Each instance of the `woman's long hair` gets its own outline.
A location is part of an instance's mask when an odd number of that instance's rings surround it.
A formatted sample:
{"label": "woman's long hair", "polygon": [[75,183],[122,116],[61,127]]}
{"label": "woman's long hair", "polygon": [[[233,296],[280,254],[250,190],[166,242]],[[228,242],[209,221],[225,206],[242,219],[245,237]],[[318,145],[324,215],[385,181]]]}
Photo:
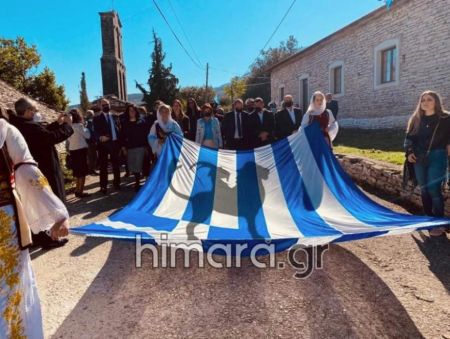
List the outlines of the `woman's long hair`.
{"label": "woman's long hair", "polygon": [[81,123],[82,119],[82,115],[80,113],[78,109],[71,109],[69,113],[72,117],[72,122],[75,123]]}
{"label": "woman's long hair", "polygon": [[[189,98],[188,100],[186,113],[190,118],[194,116],[198,116],[200,109],[195,99],[193,98]],[[189,104],[190,101],[194,103],[194,112],[192,109]]]}
{"label": "woman's long hair", "polygon": [[421,94],[418,104],[415,111],[409,120],[407,129],[407,133],[413,134],[417,133],[420,126],[421,120],[425,113],[421,106],[423,99],[426,95],[433,97],[435,104],[435,112],[438,116],[442,116],[446,114],[446,112],[444,109],[442,99],[440,95],[436,92],[428,90]]}
{"label": "woman's long hair", "polygon": [[[172,118],[176,120],[178,120],[184,118],[186,115],[184,111],[183,112],[183,107],[182,103],[179,99],[175,99],[172,104]],[[178,117],[177,114],[174,109],[175,104],[178,104],[180,108],[181,116],[182,117]]]}
{"label": "woman's long hair", "polygon": [[130,110],[133,109],[135,110],[136,117],[136,121],[140,120],[140,113],[138,107],[137,108],[134,104],[131,104],[127,105],[124,115],[125,115],[126,121],[130,121]]}
{"label": "woman's long hair", "polygon": [[201,109],[201,113],[202,117],[204,117],[204,113],[207,109],[208,110],[211,112],[211,117],[213,118],[215,116],[214,111],[211,105],[212,104],[206,103],[202,105]]}

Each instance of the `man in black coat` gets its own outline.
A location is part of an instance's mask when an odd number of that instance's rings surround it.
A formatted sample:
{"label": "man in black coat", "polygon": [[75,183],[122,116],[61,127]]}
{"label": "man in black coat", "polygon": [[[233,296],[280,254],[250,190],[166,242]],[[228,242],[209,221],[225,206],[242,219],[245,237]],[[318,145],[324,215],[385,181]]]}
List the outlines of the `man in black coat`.
{"label": "man in black coat", "polygon": [[275,119],[275,123],[276,127],[275,132],[277,139],[281,139],[287,137],[296,132],[297,132],[300,127],[303,115],[302,110],[298,108],[293,108],[293,97],[290,95],[286,95],[284,98],[284,108],[276,113]]}
{"label": "man in black coat", "polygon": [[100,101],[101,109],[101,113],[94,117],[94,129],[98,138],[98,148],[100,171],[100,190],[103,194],[107,194],[108,174],[108,156],[110,157],[113,169],[114,180],[113,181],[113,185],[115,189],[120,190],[120,157],[119,159],[120,151],[120,131],[121,129],[120,118],[110,112],[111,108],[108,100],[103,99]]}
{"label": "man in black coat", "polygon": [[[65,202],[65,194],[64,179],[57,151],[55,145],[67,140],[74,132],[71,126],[72,122],[70,115],[66,114],[61,114],[57,121],[45,126],[33,120],[37,110],[33,102],[26,98],[22,98],[15,102],[15,108],[16,114],[10,114],[9,119],[11,124],[15,126],[23,135],[28,145],[31,154],[37,163],[39,168],[48,181],[53,192],[61,201]],[[45,232],[41,232],[37,234],[33,234],[33,244],[36,246],[41,246],[45,249],[60,247],[67,243],[67,239],[52,240],[50,236]]]}
{"label": "man in black coat", "polygon": [[243,111],[243,103],[242,99],[236,99],[233,104],[233,111],[229,112],[225,114],[222,123],[222,132],[224,143],[225,148],[231,150],[241,150],[250,148],[250,139],[251,139],[249,131],[249,116],[247,112]]}
{"label": "man in black coat", "polygon": [[28,98],[22,98],[15,102],[15,110],[17,115],[10,116],[10,123],[17,127],[24,137],[27,143],[32,156],[38,164],[39,168],[47,179],[54,194],[59,197],[61,201],[65,202],[65,194],[64,179],[57,151],[55,145],[67,140],[74,132],[71,126],[71,120],[70,115],[61,114],[57,121],[45,126],[33,120],[34,115],[37,111],[35,106]]}
{"label": "man in black coat", "polygon": [[326,94],[326,108],[330,110],[333,114],[335,119],[337,120],[337,117],[339,109],[338,105],[338,101],[333,99],[333,95],[331,93],[327,93],[329,94]]}
{"label": "man in black coat", "polygon": [[263,99],[258,97],[254,100],[255,104],[254,112],[250,115],[249,124],[252,137],[252,147],[254,148],[262,146],[269,144],[274,140],[275,124],[275,119],[273,113],[269,111],[264,108],[264,103]]}

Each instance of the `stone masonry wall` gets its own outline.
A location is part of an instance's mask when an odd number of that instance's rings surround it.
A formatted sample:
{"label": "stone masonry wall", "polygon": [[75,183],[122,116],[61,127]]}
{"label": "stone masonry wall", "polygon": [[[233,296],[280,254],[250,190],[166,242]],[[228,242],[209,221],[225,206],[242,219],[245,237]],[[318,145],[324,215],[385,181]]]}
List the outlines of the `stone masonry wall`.
{"label": "stone masonry wall", "polygon": [[[309,75],[309,96],[317,89],[327,93],[330,89],[329,67],[333,62],[343,62],[344,85],[344,94],[336,98],[339,102],[340,108],[339,116],[344,126],[360,126],[357,119],[385,117],[380,127],[405,127],[407,116],[411,114],[415,108],[420,94],[425,90],[430,89],[438,91],[443,96],[445,105],[450,108],[450,0],[396,0],[390,10],[384,8],[342,30],[316,46],[312,47],[273,69],[271,75],[272,101],[281,102],[279,87],[284,86],[284,94],[293,94],[295,102],[300,103],[299,92],[299,77]],[[375,47],[390,39],[398,39],[399,81],[397,85],[376,89],[374,82],[374,71]],[[361,121],[363,126],[371,126],[370,121]],[[294,35],[300,35],[301,24],[298,29],[298,34],[294,31]]]}
{"label": "stone masonry wall", "polygon": [[[342,155],[338,154],[337,157],[341,165],[357,184],[363,185],[367,185],[374,189],[392,197],[394,202],[408,204],[418,208],[422,206],[420,197],[420,193],[418,187],[414,190],[409,189],[405,190],[402,187],[402,167],[400,166],[365,158],[349,155]],[[450,190],[446,187],[444,194],[446,200],[445,205],[446,211],[446,215],[450,217]]]}

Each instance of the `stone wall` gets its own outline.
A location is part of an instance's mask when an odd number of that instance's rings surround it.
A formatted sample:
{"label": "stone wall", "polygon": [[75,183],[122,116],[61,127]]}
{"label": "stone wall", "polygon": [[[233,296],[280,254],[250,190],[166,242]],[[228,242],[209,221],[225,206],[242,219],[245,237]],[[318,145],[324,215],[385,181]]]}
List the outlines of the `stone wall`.
{"label": "stone wall", "polygon": [[[301,104],[299,80],[303,75],[309,76],[309,96],[316,90],[330,92],[330,65],[337,62],[343,62],[343,94],[335,99],[339,100],[340,109],[339,115],[342,122],[349,127],[359,127],[357,119],[366,118],[392,117],[393,120],[388,119],[380,121],[383,128],[389,128],[393,124],[403,128],[407,116],[411,114],[416,107],[420,94],[425,90],[430,89],[438,91],[443,96],[445,105],[450,108],[450,0],[396,0],[390,10],[384,7],[353,23],[332,35],[305,49],[297,55],[274,67],[271,71],[271,86],[272,100],[280,104],[280,87],[284,87],[284,94],[293,94],[295,102]],[[398,84],[378,88],[375,84],[375,47],[389,40],[398,40],[399,76]],[[293,34],[301,36],[302,30],[301,24]],[[362,121],[362,125],[370,127],[370,123]]]}
{"label": "stone wall", "polygon": [[348,128],[373,129],[395,129],[406,130],[407,123],[410,117],[409,115],[403,115],[401,116],[393,116],[374,118],[347,118],[339,119],[339,127]]}
{"label": "stone wall", "polygon": [[[351,155],[345,155],[337,154],[336,156],[344,169],[352,178],[358,184],[364,187],[367,186],[388,196],[392,202],[409,205],[417,208],[421,208],[421,201],[418,187],[413,190],[409,187],[406,191],[402,187],[402,167],[397,165],[390,164],[383,162]],[[444,192],[446,202],[446,215],[450,215],[450,191],[447,186]]]}

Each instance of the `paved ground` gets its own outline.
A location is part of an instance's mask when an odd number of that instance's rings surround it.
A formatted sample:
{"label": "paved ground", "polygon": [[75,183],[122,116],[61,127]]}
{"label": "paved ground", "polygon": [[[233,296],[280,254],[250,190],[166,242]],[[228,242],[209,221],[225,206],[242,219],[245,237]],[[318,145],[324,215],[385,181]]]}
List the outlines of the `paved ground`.
{"label": "paved ground", "polygon": [[[244,260],[243,268],[218,269],[210,267],[185,269],[179,255],[176,268],[153,268],[150,255],[144,257],[143,268],[135,268],[135,243],[70,236],[70,242],[64,248],[47,252],[38,251],[31,254],[43,307],[45,333],[47,338],[126,338],[187,337],[204,338],[225,337],[336,338],[372,338],[376,337],[419,338],[450,338],[450,240],[446,238],[435,240],[422,233],[374,239],[331,246],[324,259],[324,269],[315,271],[308,280],[293,280],[294,269],[257,269]],[[107,199],[97,193],[82,201],[69,195],[69,205],[73,225],[85,224],[102,218],[126,203],[135,194],[129,186]],[[91,178],[88,182],[89,192],[97,192],[97,185]],[[401,211],[400,207],[378,199],[384,205]],[[276,260],[286,261],[286,253],[279,253]]]}

